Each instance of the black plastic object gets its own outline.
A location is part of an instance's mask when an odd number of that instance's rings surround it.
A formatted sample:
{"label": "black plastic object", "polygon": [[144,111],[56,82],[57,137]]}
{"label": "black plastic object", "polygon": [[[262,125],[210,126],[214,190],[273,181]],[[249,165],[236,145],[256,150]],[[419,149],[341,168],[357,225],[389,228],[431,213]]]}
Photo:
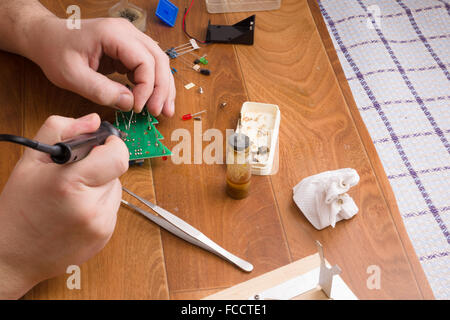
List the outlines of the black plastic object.
{"label": "black plastic object", "polygon": [[255,15],[253,15],[231,26],[223,25],[211,25],[209,21],[207,30],[206,41],[208,43],[217,43],[240,44],[253,45],[254,39],[255,19]]}
{"label": "black plastic object", "polygon": [[61,147],[61,154],[57,155],[52,155],[51,158],[55,163],[61,164],[78,161],[86,157],[92,149],[96,146],[104,144],[106,140],[109,136],[114,135],[121,138],[121,132],[112,125],[106,121],[102,121],[99,129],[95,132],[91,133],[83,134],[69,141],[58,143],[55,145]]}

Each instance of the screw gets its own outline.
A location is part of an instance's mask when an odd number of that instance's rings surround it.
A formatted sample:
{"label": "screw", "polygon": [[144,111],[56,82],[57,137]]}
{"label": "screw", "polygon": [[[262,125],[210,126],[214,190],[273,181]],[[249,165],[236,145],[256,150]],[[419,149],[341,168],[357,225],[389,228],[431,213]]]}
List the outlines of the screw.
{"label": "screw", "polygon": [[227,106],[227,103],[226,102],[222,102],[220,105],[221,108],[223,108]]}

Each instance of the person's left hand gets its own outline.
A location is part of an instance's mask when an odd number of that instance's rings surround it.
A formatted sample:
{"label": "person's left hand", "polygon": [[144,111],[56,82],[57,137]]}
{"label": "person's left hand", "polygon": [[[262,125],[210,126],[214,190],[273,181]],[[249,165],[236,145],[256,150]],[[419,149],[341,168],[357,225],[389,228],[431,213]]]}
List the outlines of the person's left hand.
{"label": "person's left hand", "polygon": [[[156,116],[161,113],[167,116],[173,116],[176,91],[168,57],[152,39],[140,31],[126,19],[120,18],[104,18],[81,20],[81,29],[67,29],[66,20],[51,16],[45,16],[29,25],[26,32],[28,40],[22,53],[41,67],[48,79],[58,86],[77,93],[98,104],[112,106],[127,111],[132,109],[136,112],[140,112],[146,104],[149,112]],[[104,75],[114,72],[128,75],[129,80],[135,84],[132,92],[123,85],[112,80]]]}

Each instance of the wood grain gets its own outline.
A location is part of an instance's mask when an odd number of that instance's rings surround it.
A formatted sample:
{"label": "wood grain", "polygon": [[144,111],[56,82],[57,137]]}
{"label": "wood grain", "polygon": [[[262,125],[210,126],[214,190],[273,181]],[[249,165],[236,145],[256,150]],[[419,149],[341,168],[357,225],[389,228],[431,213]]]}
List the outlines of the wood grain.
{"label": "wood grain", "polygon": [[380,159],[367,129],[363,121],[354,99],[350,88],[341,65],[325,23],[316,0],[308,0],[308,4],[327,54],[330,61],[344,97],[356,126],[369,158],[378,183],[388,206],[390,214],[393,220],[401,241],[404,247],[418,284],[424,298],[427,299],[434,299],[433,293],[407,233],[401,215],[400,215],[396,200],[390,184],[388,180]]}
{"label": "wood grain", "polygon": [[[254,264],[255,269],[251,274],[244,273],[216,256],[184,242],[157,227],[137,214],[125,208],[120,209],[115,233],[103,251],[82,266],[82,290],[73,292],[66,288],[66,275],[41,283],[25,296],[29,299],[198,299],[280,267],[316,252],[314,240],[321,240],[330,263],[339,265],[343,269],[342,278],[360,299],[419,299],[433,296],[404,228],[393,194],[367,131],[359,115],[323,22],[313,1],[283,0],[281,10],[256,13],[255,45],[251,46],[207,45],[200,50],[201,55],[207,53],[212,76],[206,78],[191,70],[182,61],[173,61],[173,66],[179,70],[175,77],[177,87],[176,114],[173,119],[159,118],[158,130],[166,137],[163,143],[172,149],[178,142],[170,138],[175,129],[185,129],[193,135],[195,124],[204,130],[215,128],[223,131],[235,128],[241,104],[247,100],[279,104],[282,116],[279,140],[279,172],[269,177],[252,177],[252,194],[245,200],[232,200],[225,195],[225,167],[219,164],[175,164],[171,161],[154,160],[142,167],[133,168],[121,178],[124,185],[182,218],[228,250]],[[32,137],[47,117],[52,114],[75,117],[96,111],[105,119],[112,119],[112,109],[95,105],[79,96],[57,88],[48,81],[37,66],[17,56],[0,53],[0,66],[4,75],[0,94],[2,98],[1,131]],[[292,202],[292,187],[305,177],[320,172],[344,167],[356,168],[361,177],[361,183],[350,192],[361,211],[353,219],[338,223],[335,229],[315,230]],[[148,11],[148,34],[157,40],[164,49],[187,42],[181,31],[181,20],[179,16],[174,28],[165,27],[154,15],[157,1],[133,0],[135,4]],[[188,31],[203,39],[208,19],[215,24],[231,24],[247,17],[250,13],[207,15],[204,1],[195,1],[187,23]],[[67,5],[76,4],[81,7],[82,18],[105,16],[115,0],[94,1],[44,0],[43,4],[60,17],[65,17]],[[4,184],[21,152],[20,147],[2,145],[0,168],[0,187]],[[379,265],[382,271],[382,290],[369,290],[366,286],[368,265]],[[201,122],[180,121],[181,114],[208,109]],[[198,86],[188,91],[182,87],[191,81]],[[183,11],[185,1],[172,1]],[[226,101],[228,105],[224,110],[217,106]],[[204,93],[198,94],[197,87],[202,86]]]}
{"label": "wood grain", "polygon": [[[181,241],[165,232],[162,234],[170,291],[176,291],[228,286],[240,282],[288,263],[290,259],[269,178],[265,177],[253,177],[251,194],[247,199],[238,201],[229,198],[225,192],[225,170],[223,165],[193,164],[175,164],[170,161],[164,163],[156,159],[152,163],[156,193],[158,204],[190,223],[226,249],[253,264],[255,268],[251,274],[245,273],[219,258]],[[205,93],[201,95],[192,89],[187,91],[182,87],[183,81],[177,78],[177,110],[174,120],[162,121],[159,127],[166,132],[172,132],[176,129],[183,128],[194,134],[194,124],[201,126],[199,122],[185,122],[180,120],[182,114],[198,111],[204,109],[208,110],[201,123],[203,132],[210,128],[218,129],[223,133],[228,129],[235,128],[241,105],[247,98],[233,47],[225,45],[212,45],[201,50],[201,54],[207,53],[212,75],[202,82],[205,77],[188,70],[181,69],[181,76],[185,79],[201,85]],[[189,18],[188,28],[197,34],[201,27],[206,25],[210,17],[213,24],[225,24],[224,15],[207,16],[204,2],[199,1],[194,3],[192,11],[196,13]],[[173,46],[186,42],[186,38],[179,33],[179,26],[169,30],[157,24],[153,29],[161,43],[169,43]],[[218,107],[221,102],[227,102],[227,107],[223,110]],[[177,143],[166,141],[166,145],[173,146]],[[172,135],[166,134],[167,139]],[[204,147],[209,143],[203,143]]]}
{"label": "wood grain", "polygon": [[[4,52],[0,52],[0,69],[2,73],[0,80],[0,99],[1,103],[0,122],[1,133],[5,133],[18,135],[22,135],[23,117],[22,91],[23,87],[23,68],[24,60],[22,57]],[[9,143],[1,142],[0,165],[0,190],[2,190],[10,174],[21,155],[22,151],[21,146]]]}
{"label": "wood grain", "polygon": [[175,300],[199,300],[207,297],[223,290],[227,288],[225,287],[221,287],[223,288],[204,289],[190,290],[182,291],[184,290],[178,291],[171,291],[170,294],[170,299]]}
{"label": "wood grain", "polygon": [[[406,299],[422,298],[414,273],[390,213],[390,209],[382,193],[367,153],[335,75],[306,1],[284,1],[280,11],[259,13],[256,24],[263,27],[259,30],[253,47],[240,46],[236,48],[250,100],[279,104],[282,116],[280,131],[280,169],[277,175],[271,177],[293,260],[309,255],[313,249],[312,239],[319,239],[327,250],[328,259],[347,271],[341,275],[359,298],[389,299],[400,296]],[[361,211],[351,220],[340,223],[333,229],[315,230],[298,211],[292,200],[292,187],[303,178],[312,174],[345,167],[355,168],[361,176],[361,182],[351,193]],[[368,276],[366,270],[369,265],[379,265],[382,271],[382,290],[369,290],[365,284]],[[245,18],[245,14],[228,14],[230,24]],[[267,85],[268,78],[274,79]]]}

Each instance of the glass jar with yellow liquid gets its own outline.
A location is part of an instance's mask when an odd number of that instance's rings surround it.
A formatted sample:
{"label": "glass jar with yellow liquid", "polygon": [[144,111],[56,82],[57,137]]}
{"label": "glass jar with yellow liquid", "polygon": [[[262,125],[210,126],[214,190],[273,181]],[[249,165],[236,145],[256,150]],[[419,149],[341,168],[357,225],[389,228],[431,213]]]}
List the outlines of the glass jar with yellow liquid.
{"label": "glass jar with yellow liquid", "polygon": [[227,167],[226,184],[226,191],[229,196],[235,199],[242,199],[248,196],[250,187],[251,177],[251,167],[249,155],[249,151],[250,141],[249,137],[241,133],[234,133],[227,138],[227,150],[226,159]]}

